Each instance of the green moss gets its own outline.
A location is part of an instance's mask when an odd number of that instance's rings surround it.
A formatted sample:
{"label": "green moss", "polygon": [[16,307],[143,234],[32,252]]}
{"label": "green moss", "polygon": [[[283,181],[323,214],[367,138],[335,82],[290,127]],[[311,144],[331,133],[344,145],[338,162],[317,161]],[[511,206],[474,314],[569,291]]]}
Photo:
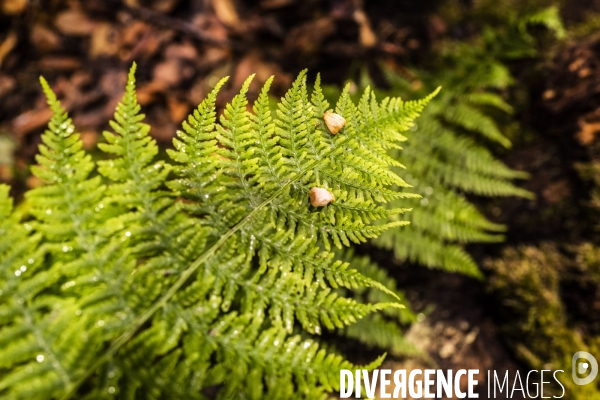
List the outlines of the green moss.
{"label": "green moss", "polygon": [[[493,294],[497,297],[504,323],[501,329],[508,342],[522,362],[533,369],[565,370],[565,375],[561,380],[567,391],[565,398],[580,399],[600,398],[600,393],[596,385],[576,386],[571,379],[571,359],[574,353],[583,350],[597,355],[600,348],[600,337],[584,333],[584,328],[573,323],[561,294],[561,286],[566,276],[572,276],[572,272],[585,266],[585,276],[594,279],[600,278],[600,252],[593,250],[589,245],[574,249],[579,255],[573,259],[564,255],[553,244],[543,244],[539,247],[527,246],[505,249],[501,258],[487,261],[484,265],[490,275],[489,286]],[[556,396],[561,394],[559,387]]]}

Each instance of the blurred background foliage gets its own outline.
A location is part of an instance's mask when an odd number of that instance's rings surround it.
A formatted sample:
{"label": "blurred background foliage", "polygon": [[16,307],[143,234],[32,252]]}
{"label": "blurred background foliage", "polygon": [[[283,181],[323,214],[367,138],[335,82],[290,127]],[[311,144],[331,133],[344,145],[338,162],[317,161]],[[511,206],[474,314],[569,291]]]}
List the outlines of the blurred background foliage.
{"label": "blurred background foliage", "polygon": [[[153,128],[151,134],[167,149],[180,122],[223,75],[233,77],[216,102],[222,108],[250,73],[258,74],[248,93],[251,100],[269,75],[276,75],[272,92],[280,97],[298,71],[308,67],[311,78],[319,72],[332,98],[347,84],[352,94],[369,85],[381,97],[388,95],[417,99],[441,85],[444,89],[419,120],[402,149],[392,151],[408,169],[398,171],[424,198],[414,200],[410,229],[391,231],[371,244],[344,255],[360,271],[402,292],[412,309],[376,314],[326,339],[359,362],[387,350],[392,368],[410,368],[432,363],[442,368],[470,368],[524,371],[531,369],[565,369],[570,376],[570,357],[577,350],[600,352],[600,139],[600,2],[596,0],[437,0],[415,1],[307,0],[0,0],[0,182],[9,183],[18,200],[26,189],[40,185],[29,171],[43,128],[50,116],[36,79],[41,73],[50,81],[80,130],[87,150],[94,148],[121,95],[128,67],[134,59],[139,64],[139,100]],[[569,398],[599,398],[598,386],[569,386]],[[367,290],[354,295],[368,301],[382,301],[382,294]]]}

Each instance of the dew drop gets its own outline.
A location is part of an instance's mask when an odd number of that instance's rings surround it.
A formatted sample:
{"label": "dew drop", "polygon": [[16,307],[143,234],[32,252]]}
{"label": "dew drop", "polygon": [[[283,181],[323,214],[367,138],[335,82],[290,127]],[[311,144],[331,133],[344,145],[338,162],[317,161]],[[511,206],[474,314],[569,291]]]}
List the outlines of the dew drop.
{"label": "dew drop", "polygon": [[39,362],[43,362],[45,358],[44,355],[40,355],[42,354],[38,355],[37,354],[36,360]]}

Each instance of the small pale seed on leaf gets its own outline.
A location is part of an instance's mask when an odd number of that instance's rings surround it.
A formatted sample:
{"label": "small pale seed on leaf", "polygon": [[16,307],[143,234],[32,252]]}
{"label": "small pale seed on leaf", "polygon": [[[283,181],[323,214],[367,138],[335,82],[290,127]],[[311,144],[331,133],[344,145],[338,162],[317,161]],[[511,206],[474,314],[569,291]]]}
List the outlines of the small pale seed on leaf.
{"label": "small pale seed on leaf", "polygon": [[343,128],[346,123],[346,121],[341,115],[328,111],[322,116],[331,134],[335,135]]}
{"label": "small pale seed on leaf", "polygon": [[331,202],[335,200],[333,193],[329,192],[328,190],[323,188],[314,187],[310,190],[309,194],[311,205],[315,207],[321,207],[325,206]]}

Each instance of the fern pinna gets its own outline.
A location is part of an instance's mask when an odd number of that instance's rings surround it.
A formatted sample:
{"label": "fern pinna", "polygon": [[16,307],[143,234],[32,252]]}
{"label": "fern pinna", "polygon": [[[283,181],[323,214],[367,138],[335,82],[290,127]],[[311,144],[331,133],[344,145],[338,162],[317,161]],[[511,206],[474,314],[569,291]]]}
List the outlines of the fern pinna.
{"label": "fern pinna", "polygon": [[[331,108],[322,94],[318,79],[311,95],[307,92],[306,71],[300,74],[273,114],[269,108],[268,92],[272,78],[266,82],[250,113],[246,96],[253,77],[248,79],[217,121],[215,102],[224,78],[184,123],[169,154],[174,163],[156,160],[158,149],[136,101],[134,67],[130,71],[126,91],[100,149],[108,155],[96,165],[85,151],[70,119],[43,78],[42,85],[54,114],[46,130],[34,174],[46,183],[26,194],[28,215],[13,213],[6,186],[0,187],[0,286],[0,395],[6,398],[202,398],[216,396],[220,398],[323,398],[339,384],[339,369],[354,367],[340,356],[321,348],[311,336],[325,329],[344,328],[379,309],[401,307],[396,296],[381,283],[355,270],[330,249],[360,243],[406,221],[385,222],[387,217],[404,213],[406,209],[385,207],[387,202],[413,196],[391,188],[409,186],[388,168],[398,163],[385,153],[404,139],[400,132],[407,129],[432,96],[411,103],[389,98],[379,103],[368,89],[357,107],[344,90],[334,109],[348,121],[338,135],[332,135],[321,117]],[[365,304],[335,289],[367,287],[389,294]],[[322,208],[309,205],[309,191],[315,187],[333,193],[335,201]]]}

